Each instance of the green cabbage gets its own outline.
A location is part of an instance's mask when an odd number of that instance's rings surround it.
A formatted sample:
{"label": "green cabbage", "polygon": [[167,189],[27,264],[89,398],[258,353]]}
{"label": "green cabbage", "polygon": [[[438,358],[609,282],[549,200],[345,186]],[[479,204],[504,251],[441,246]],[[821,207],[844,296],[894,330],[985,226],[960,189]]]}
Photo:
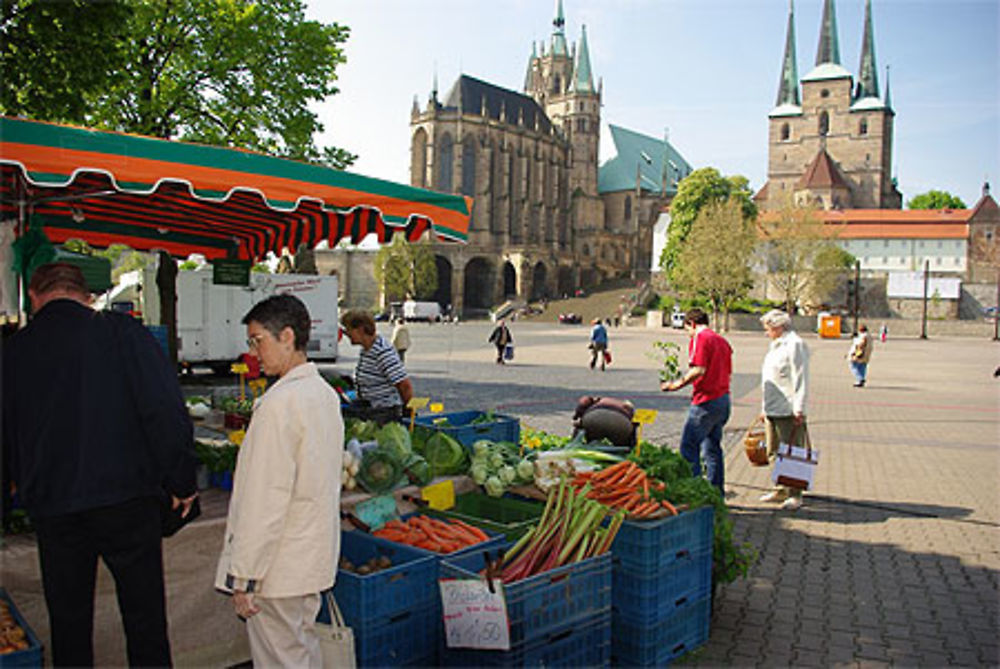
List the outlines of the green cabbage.
{"label": "green cabbage", "polygon": [[366,451],[363,456],[359,471],[356,477],[357,482],[367,491],[373,494],[380,494],[390,491],[395,487],[403,473],[403,468],[399,459],[391,452],[379,446]]}
{"label": "green cabbage", "polygon": [[470,474],[477,485],[483,485],[489,477],[490,473],[486,466],[482,464],[473,463],[473,464],[470,468]]}
{"label": "green cabbage", "polygon": [[426,441],[424,455],[431,467],[435,476],[463,474],[467,468],[467,453],[464,446],[451,437],[439,431]]}
{"label": "green cabbage", "polygon": [[380,447],[387,449],[391,452],[402,462],[406,462],[413,452],[408,430],[401,423],[390,422],[377,431],[375,437]]}
{"label": "green cabbage", "polygon": [[474,457],[484,456],[488,456],[492,450],[494,446],[493,442],[486,440],[478,440],[472,444],[472,449]]}
{"label": "green cabbage", "polygon": [[355,438],[360,442],[366,442],[376,439],[377,424],[373,421],[353,420],[349,419],[349,424],[347,427],[345,437],[348,442],[351,438]]}
{"label": "green cabbage", "polygon": [[404,466],[407,482],[421,487],[429,484],[433,478],[433,473],[431,468],[427,461],[422,457],[412,453]]}

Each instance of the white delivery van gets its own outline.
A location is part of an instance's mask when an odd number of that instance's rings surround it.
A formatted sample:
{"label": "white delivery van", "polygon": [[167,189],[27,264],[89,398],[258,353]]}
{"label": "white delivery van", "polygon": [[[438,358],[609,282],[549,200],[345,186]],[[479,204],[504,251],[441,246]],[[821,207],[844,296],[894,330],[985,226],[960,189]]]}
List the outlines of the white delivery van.
{"label": "white delivery van", "polygon": [[[336,361],[338,352],[338,282],[336,276],[274,274],[250,272],[250,286],[213,285],[213,272],[210,266],[199,271],[180,271],[177,276],[178,363],[190,366],[208,366],[219,372],[228,370],[230,364],[247,352],[246,327],[240,321],[254,304],[271,295],[289,293],[301,299],[310,313],[312,325],[306,353],[311,361]],[[144,271],[143,310],[144,322],[148,325],[159,325],[159,301],[154,268]]]}
{"label": "white delivery van", "polygon": [[442,319],[442,312],[439,304],[435,302],[421,302],[410,300],[403,302],[403,318],[408,321],[417,321],[440,322]]}

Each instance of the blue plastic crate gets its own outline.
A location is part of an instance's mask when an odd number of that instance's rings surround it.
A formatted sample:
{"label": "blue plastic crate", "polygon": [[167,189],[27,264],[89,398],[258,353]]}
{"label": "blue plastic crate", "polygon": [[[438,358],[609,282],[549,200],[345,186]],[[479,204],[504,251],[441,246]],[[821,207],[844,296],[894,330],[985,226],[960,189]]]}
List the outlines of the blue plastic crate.
{"label": "blue plastic crate", "polygon": [[[384,541],[358,531],[341,533],[341,555],[356,565],[363,564],[373,557],[387,556],[394,566],[368,575],[361,575],[338,569],[333,594],[347,625],[356,629],[366,626],[386,624],[405,614],[432,606],[440,600],[437,582],[437,562],[424,552],[399,544]],[[324,597],[318,620],[329,622],[330,618]]]}
{"label": "blue plastic crate", "polygon": [[557,630],[553,630],[531,641],[514,646],[508,651],[498,651],[443,648],[441,652],[441,666],[476,667],[481,666],[502,667],[609,667],[611,656],[611,612],[606,612],[594,618],[569,625]]}
{"label": "blue plastic crate", "polygon": [[697,555],[712,549],[714,528],[714,508],[702,507],[654,521],[627,521],[623,523],[612,545],[611,551],[616,561],[634,571],[651,572],[669,568],[675,563],[691,555]]}
{"label": "blue plastic crate", "polygon": [[613,662],[616,666],[637,667],[651,666],[662,667],[703,644],[708,640],[709,634],[711,599],[710,595],[699,600],[690,602],[676,611],[673,615],[653,624],[632,621],[614,610],[612,623],[615,632],[612,643]]}
{"label": "blue plastic crate", "polygon": [[28,648],[3,655],[0,655],[0,668],[6,669],[11,668],[31,668],[43,666],[43,647],[32,629],[23,617],[4,588],[0,588],[0,599],[6,603],[17,624],[24,630],[26,639],[28,643]]}
{"label": "blue plastic crate", "polygon": [[[448,435],[467,447],[471,447],[474,442],[484,439],[496,442],[505,441],[519,443],[520,435],[520,427],[519,420],[515,417],[494,413],[492,422],[472,424],[473,421],[485,415],[484,411],[462,411],[458,412],[425,415],[416,417],[415,423],[425,426]],[[447,418],[447,425],[439,426],[436,422]]]}
{"label": "blue plastic crate", "polygon": [[430,615],[426,610],[414,609],[398,616],[390,622],[379,625],[350,625],[354,631],[356,660],[359,667],[420,666],[420,667],[433,666],[437,663],[438,639],[440,635],[440,615]]}
{"label": "blue plastic crate", "polygon": [[641,572],[629,569],[620,563],[614,565],[612,571],[612,597],[613,607],[628,619],[639,623],[654,624],[668,617],[688,603],[700,600],[711,594],[712,568],[712,553],[710,549],[697,554],[684,556],[667,569],[651,572]]}
{"label": "blue plastic crate", "polygon": [[[542,573],[504,586],[504,591],[512,646],[543,637],[553,631],[574,623],[586,621],[606,613],[611,607],[611,556],[606,554]],[[479,578],[479,572],[484,566],[482,554],[477,553],[455,558],[445,558],[441,564],[441,578]]]}

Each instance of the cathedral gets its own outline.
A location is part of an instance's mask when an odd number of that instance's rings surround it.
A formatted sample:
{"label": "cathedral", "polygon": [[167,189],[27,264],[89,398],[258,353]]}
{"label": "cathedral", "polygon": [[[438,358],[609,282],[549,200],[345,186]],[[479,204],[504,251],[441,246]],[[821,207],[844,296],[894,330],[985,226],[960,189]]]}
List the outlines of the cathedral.
{"label": "cathedral", "polygon": [[768,159],[767,182],[754,198],[762,210],[776,210],[788,204],[815,206],[825,210],[862,209],[901,209],[902,199],[892,175],[892,157],[894,113],[890,101],[888,73],[881,92],[877,71],[871,0],[866,0],[860,59],[857,80],[841,64],[838,33],[834,0],[825,0],[814,67],[799,81],[796,54],[794,6],[790,1],[785,47],[776,105],[769,115]]}
{"label": "cathedral", "polygon": [[481,316],[505,300],[528,301],[570,294],[612,278],[640,279],[648,275],[651,264],[653,227],[661,211],[676,192],[677,183],[691,172],[690,164],[666,141],[610,125],[616,157],[599,166],[602,83],[592,71],[585,25],[576,44],[567,42],[562,0],[557,0],[551,38],[532,47],[521,93],[462,73],[443,97],[435,85],[423,107],[415,98],[411,114],[411,185],[471,196],[474,200],[467,245],[434,245],[440,285],[434,299],[467,316]]}

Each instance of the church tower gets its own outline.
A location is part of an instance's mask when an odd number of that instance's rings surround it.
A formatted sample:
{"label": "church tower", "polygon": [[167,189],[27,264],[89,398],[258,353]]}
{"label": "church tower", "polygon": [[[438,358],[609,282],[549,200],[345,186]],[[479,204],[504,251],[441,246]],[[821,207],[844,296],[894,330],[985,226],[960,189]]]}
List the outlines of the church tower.
{"label": "church tower", "polygon": [[547,53],[544,44],[539,56],[534,46],[525,79],[525,92],[535,99],[570,144],[570,193],[580,188],[586,195],[597,196],[598,153],[601,94],[600,86],[595,87],[590,61],[586,29],[583,25],[580,43],[571,50],[567,46],[562,0],[556,0],[556,14],[553,20],[553,31]]}
{"label": "church tower", "polygon": [[892,138],[894,114],[887,100],[879,97],[879,93],[870,0],[866,0],[860,66],[857,80],[841,65],[835,3],[831,0],[824,1],[815,65],[801,80],[801,98],[799,94],[795,49],[794,6],[790,0],[785,48],[776,105],[769,115],[769,149],[768,182],[759,198],[766,209],[777,209],[790,201],[800,204],[812,204],[825,209],[869,208],[900,208],[902,199],[892,180]]}

